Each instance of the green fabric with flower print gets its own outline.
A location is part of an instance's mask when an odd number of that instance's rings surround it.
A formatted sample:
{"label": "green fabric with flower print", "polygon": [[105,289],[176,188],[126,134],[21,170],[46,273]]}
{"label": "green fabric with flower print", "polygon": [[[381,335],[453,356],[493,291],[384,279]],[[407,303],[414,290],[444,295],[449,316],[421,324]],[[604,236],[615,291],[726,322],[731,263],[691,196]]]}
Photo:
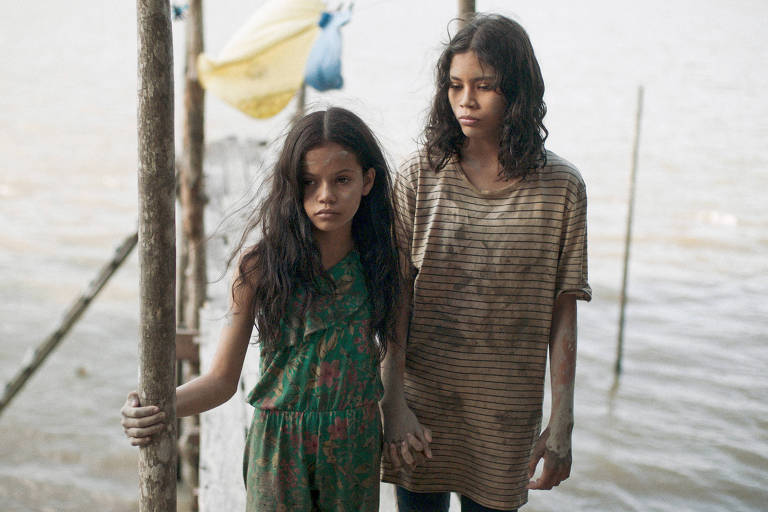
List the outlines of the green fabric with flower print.
{"label": "green fabric with flower print", "polygon": [[282,338],[278,349],[272,353],[262,353],[262,377],[247,399],[256,409],[246,442],[244,468],[248,499],[247,511],[310,510],[357,511],[378,510],[381,445],[381,426],[378,403],[383,391],[378,368],[378,353],[369,332],[370,308],[362,267],[358,253],[354,250],[328,271],[336,289],[318,297],[299,319],[305,291],[299,289],[290,300],[281,327]]}

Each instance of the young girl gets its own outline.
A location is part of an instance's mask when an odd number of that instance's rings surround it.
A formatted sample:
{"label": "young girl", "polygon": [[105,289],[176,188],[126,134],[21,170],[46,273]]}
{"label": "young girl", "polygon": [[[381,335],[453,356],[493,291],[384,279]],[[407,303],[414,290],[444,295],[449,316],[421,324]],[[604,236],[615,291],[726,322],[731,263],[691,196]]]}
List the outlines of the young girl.
{"label": "young girl", "polygon": [[[261,240],[242,254],[232,289],[231,322],[224,330],[210,372],[177,388],[177,415],[184,416],[200,413],[227,401],[235,392],[254,323],[261,348],[261,379],[247,398],[256,409],[246,442],[244,469],[249,511],[301,510],[378,511],[381,444],[381,426],[378,405],[383,390],[377,366],[393,336],[400,279],[394,230],[391,182],[388,165],[371,130],[356,115],[339,107],[310,114],[297,122],[288,134],[272,176],[272,189],[243,238],[253,229],[260,228]],[[154,407],[140,407],[133,392],[123,408],[123,426],[135,445],[145,445],[162,426],[162,417]]]}
{"label": "young girl", "polygon": [[[388,459],[383,479],[397,484],[399,511],[448,511],[449,491],[461,494],[462,510],[515,510],[527,501],[527,489],[549,489],[570,476],[576,342],[576,299],[590,300],[591,292],[587,281],[585,184],[574,166],[545,148],[543,81],[529,38],[520,24],[499,15],[477,15],[449,41],[437,64],[437,89],[425,131],[424,148],[406,163],[395,187],[404,214],[400,239],[409,262],[410,322],[405,352],[394,344],[383,364],[385,393],[382,403]],[[545,370],[548,350],[552,380],[552,410],[548,427],[540,434]],[[421,450],[426,460],[409,472],[398,468],[403,461],[410,465]],[[542,476],[531,481],[540,458],[545,458]]]}

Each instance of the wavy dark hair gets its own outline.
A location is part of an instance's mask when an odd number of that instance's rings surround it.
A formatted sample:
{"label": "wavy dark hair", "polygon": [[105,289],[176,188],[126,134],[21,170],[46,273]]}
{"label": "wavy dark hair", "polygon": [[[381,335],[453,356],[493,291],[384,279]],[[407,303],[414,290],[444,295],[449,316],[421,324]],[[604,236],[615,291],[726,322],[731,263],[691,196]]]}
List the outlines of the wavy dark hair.
{"label": "wavy dark hair", "polygon": [[[363,197],[352,222],[352,235],[362,263],[371,309],[371,336],[377,344],[379,355],[384,356],[388,342],[394,340],[394,326],[401,286],[401,274],[396,246],[394,218],[395,214],[390,167],[374,134],[358,116],[343,108],[334,107],[313,112],[296,121],[288,133],[270,177],[271,188],[246,227],[237,250],[243,251],[232,288],[233,300],[237,297],[237,289],[246,286],[252,288],[252,300],[249,306],[254,313],[259,342],[264,350],[276,350],[280,337],[280,321],[285,314],[287,302],[299,285],[307,291],[304,311],[321,292],[324,284],[334,285],[321,265],[320,253],[313,239],[312,225],[303,208],[303,175],[307,151],[327,143],[337,143],[354,154],[363,171],[374,168],[375,178],[371,191]],[[260,240],[244,250],[245,241],[253,231],[260,232]]]}
{"label": "wavy dark hair", "polygon": [[506,97],[507,105],[502,131],[498,157],[501,169],[500,176],[507,179],[525,175],[531,170],[546,164],[546,153],[544,145],[548,132],[543,123],[547,108],[543,100],[544,84],[539,65],[527,33],[519,23],[500,15],[492,14],[477,14],[449,40],[439,59],[436,68],[436,91],[423,136],[425,149],[431,166],[437,171],[441,170],[453,156],[458,156],[466,139],[449,103],[450,67],[454,55],[473,51],[482,65],[490,66],[496,73],[496,88]]}

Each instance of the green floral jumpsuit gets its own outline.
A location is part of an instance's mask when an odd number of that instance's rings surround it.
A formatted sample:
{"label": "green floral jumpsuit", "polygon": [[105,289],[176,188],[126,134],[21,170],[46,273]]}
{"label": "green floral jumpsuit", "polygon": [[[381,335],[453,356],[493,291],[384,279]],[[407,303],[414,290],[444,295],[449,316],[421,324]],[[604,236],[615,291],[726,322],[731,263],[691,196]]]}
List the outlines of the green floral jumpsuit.
{"label": "green floral jumpsuit", "polygon": [[260,380],[247,398],[256,409],[246,441],[244,464],[248,511],[378,511],[381,448],[382,438],[378,403],[383,391],[378,368],[377,352],[368,332],[370,313],[367,290],[358,253],[354,250],[328,271],[337,291],[320,295],[301,319],[298,314],[305,292],[299,289],[290,300],[281,327],[281,343],[275,351],[262,354]]}

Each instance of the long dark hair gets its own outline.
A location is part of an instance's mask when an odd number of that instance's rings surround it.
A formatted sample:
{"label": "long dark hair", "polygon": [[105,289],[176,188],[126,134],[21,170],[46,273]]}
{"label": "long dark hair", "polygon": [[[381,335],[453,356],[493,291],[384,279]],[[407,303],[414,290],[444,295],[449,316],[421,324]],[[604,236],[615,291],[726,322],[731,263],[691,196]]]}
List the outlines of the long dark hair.
{"label": "long dark hair", "polygon": [[343,108],[335,107],[313,112],[298,120],[288,132],[271,176],[271,189],[252,217],[242,236],[238,250],[242,250],[246,239],[254,230],[260,230],[261,240],[246,249],[241,257],[232,289],[234,300],[240,287],[251,287],[252,302],[249,306],[254,313],[259,342],[265,350],[276,350],[280,337],[280,321],[284,316],[288,299],[299,286],[306,289],[305,310],[312,302],[313,298],[320,294],[323,283],[332,285],[321,263],[320,253],[313,239],[312,225],[303,208],[302,175],[305,169],[305,156],[308,151],[326,143],[337,143],[354,154],[363,170],[375,169],[375,176],[372,190],[363,198],[352,222],[352,235],[363,267],[371,309],[371,335],[378,343],[379,355],[383,357],[388,342],[394,339],[394,324],[400,292],[401,277],[395,240],[394,203],[390,168],[374,134],[358,116]]}
{"label": "long dark hair", "polygon": [[507,179],[525,175],[531,170],[546,164],[546,154],[544,143],[549,133],[542,122],[547,110],[543,100],[544,90],[543,78],[528,35],[520,24],[504,16],[492,14],[477,14],[454,35],[443,50],[436,67],[436,92],[424,132],[424,144],[430,164],[437,171],[443,168],[451,157],[459,155],[462,146],[466,139],[449,103],[448,90],[450,83],[450,67],[454,55],[470,51],[474,52],[481,63],[493,68],[497,75],[497,89],[506,97],[507,107],[503,123],[498,159],[501,167],[500,176]]}

